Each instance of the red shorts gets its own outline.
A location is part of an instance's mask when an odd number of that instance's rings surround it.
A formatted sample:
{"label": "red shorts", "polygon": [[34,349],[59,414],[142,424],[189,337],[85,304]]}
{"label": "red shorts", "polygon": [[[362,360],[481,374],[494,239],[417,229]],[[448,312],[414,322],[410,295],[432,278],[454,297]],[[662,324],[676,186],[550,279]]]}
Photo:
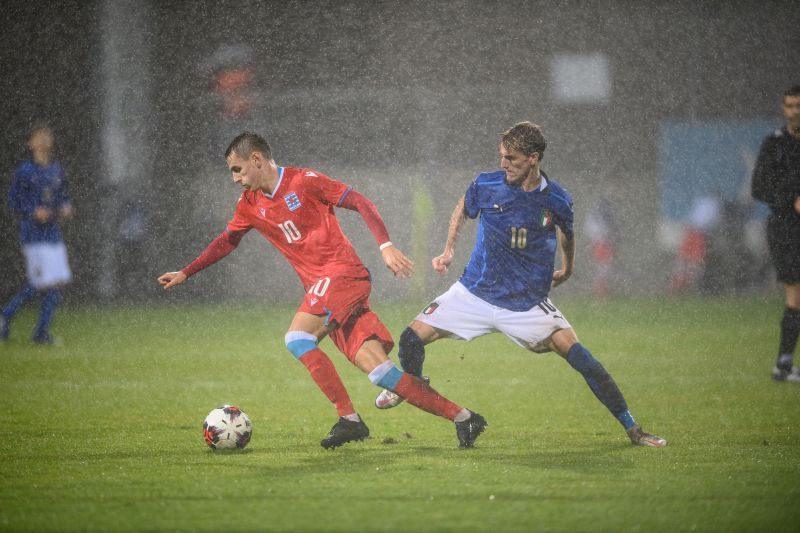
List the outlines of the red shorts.
{"label": "red shorts", "polygon": [[706,256],[706,238],[704,233],[695,229],[689,228],[685,230],[679,249],[678,255],[681,260],[694,264],[699,264],[703,262]]}
{"label": "red shorts", "polygon": [[387,354],[392,350],[394,343],[390,333],[380,319],[369,307],[369,297],[371,290],[371,282],[369,278],[334,278],[326,277],[320,279],[309,288],[298,311],[325,317],[326,325],[334,327],[329,336],[338,349],[353,363],[356,354],[366,340],[375,339],[379,341]]}
{"label": "red shorts", "polygon": [[598,241],[592,244],[592,254],[594,262],[598,264],[609,264],[613,263],[614,257],[614,249],[610,242],[611,241]]}

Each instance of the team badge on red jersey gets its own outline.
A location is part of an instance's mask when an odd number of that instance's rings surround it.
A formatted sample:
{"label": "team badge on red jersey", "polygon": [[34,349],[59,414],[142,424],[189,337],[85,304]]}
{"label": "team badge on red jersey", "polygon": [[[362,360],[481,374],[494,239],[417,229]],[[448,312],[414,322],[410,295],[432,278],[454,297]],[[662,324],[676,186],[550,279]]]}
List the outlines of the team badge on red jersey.
{"label": "team badge on red jersey", "polygon": [[262,218],[266,218],[266,208],[262,207],[261,207],[259,211]]}
{"label": "team badge on red jersey", "polygon": [[301,203],[296,193],[292,192],[284,197],[284,199],[290,211],[294,211],[300,207]]}
{"label": "team badge on red jersey", "polygon": [[552,224],[553,219],[552,218],[552,212],[548,209],[542,209],[540,215],[540,222],[542,227],[547,227]]}

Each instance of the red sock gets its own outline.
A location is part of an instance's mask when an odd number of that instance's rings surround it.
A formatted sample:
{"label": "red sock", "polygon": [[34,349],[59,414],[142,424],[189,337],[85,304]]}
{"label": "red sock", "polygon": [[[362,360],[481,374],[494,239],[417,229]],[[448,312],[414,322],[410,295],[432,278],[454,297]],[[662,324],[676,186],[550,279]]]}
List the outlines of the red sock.
{"label": "red sock", "polygon": [[452,421],[463,408],[441,395],[423,380],[404,372],[402,377],[395,387],[394,392],[406,399],[411,404],[423,410],[436,415],[444,417]]}
{"label": "red sock", "polygon": [[299,359],[302,364],[307,368],[312,378],[321,390],[335,406],[340,417],[356,413],[354,409],[348,394],[333,364],[328,357],[322,350],[315,348],[302,355]]}

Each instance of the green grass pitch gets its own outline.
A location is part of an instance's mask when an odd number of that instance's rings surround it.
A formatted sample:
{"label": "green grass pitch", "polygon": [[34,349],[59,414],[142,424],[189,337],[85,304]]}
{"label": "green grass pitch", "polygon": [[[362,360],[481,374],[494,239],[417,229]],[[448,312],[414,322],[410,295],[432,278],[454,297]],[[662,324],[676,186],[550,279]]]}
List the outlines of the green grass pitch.
{"label": "green grass pitch", "polygon": [[[378,390],[325,340],[322,345],[335,362],[372,434],[369,440],[326,452],[318,444],[335,420],[336,413],[282,343],[293,307],[166,306],[140,309],[62,309],[53,330],[67,341],[61,348],[35,347],[26,341],[35,318],[33,309],[16,319],[10,340],[0,347],[1,377],[0,530],[66,530],[495,531],[690,531],[797,531],[800,518],[800,386],[770,381],[782,305],[780,300],[726,299],[557,301],[585,344],[602,361],[620,385],[636,418],[645,428],[668,439],[669,447],[660,450],[631,447],[619,425],[592,395],[580,376],[556,355],[531,355],[498,334],[467,343],[442,340],[429,347],[425,370],[435,387],[452,399],[485,415],[490,425],[473,450],[458,450],[453,424],[404,405],[384,413],[371,405]],[[243,453],[220,453],[209,450],[202,441],[202,421],[209,410],[222,403],[235,403],[248,413],[254,424],[253,440]],[[419,306],[377,307],[396,336]]]}

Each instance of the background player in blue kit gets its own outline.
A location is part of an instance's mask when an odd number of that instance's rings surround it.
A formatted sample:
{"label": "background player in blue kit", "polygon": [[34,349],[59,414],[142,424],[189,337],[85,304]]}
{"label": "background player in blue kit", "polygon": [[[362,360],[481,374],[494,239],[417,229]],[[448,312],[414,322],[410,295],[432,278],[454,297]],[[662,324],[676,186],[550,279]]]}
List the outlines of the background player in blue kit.
{"label": "background player in blue kit", "polygon": [[19,228],[22,251],[26,261],[27,283],[11,300],[3,310],[0,319],[0,340],[6,340],[9,335],[9,325],[16,312],[28,301],[41,293],[42,301],[39,316],[33,335],[33,342],[51,345],[54,341],[49,332],[49,325],[60,300],[59,287],[71,282],[71,273],[68,262],[66,249],[59,225],[59,219],[69,218],[73,213],[67,190],[65,173],[59,162],[53,159],[54,136],[48,127],[37,127],[31,133],[28,143],[32,158],[21,163],[15,171],[9,192],[9,207],[19,216]]}
{"label": "background player in blue kit", "polygon": [[[600,362],[579,342],[570,324],[548,298],[549,289],[567,280],[573,272],[575,248],[572,202],[570,194],[539,169],[546,142],[539,126],[529,122],[521,122],[502,134],[500,143],[501,171],[480,174],[459,201],[452,215],[444,252],[432,261],[434,269],[444,275],[452,261],[457,238],[467,218],[480,217],[475,247],[461,279],[422,311],[400,336],[399,358],[404,371],[421,377],[426,345],[440,338],[469,340],[493,332],[502,332],[520,346],[538,353],[555,351],[583,376],[592,391],[624,427],[633,444],[663,448],[665,439],[644,432],[632,417],[621,391]],[[404,399],[384,389],[376,400],[376,406],[383,409],[397,406]],[[556,250],[559,243],[562,251],[562,269],[554,271]]]}

